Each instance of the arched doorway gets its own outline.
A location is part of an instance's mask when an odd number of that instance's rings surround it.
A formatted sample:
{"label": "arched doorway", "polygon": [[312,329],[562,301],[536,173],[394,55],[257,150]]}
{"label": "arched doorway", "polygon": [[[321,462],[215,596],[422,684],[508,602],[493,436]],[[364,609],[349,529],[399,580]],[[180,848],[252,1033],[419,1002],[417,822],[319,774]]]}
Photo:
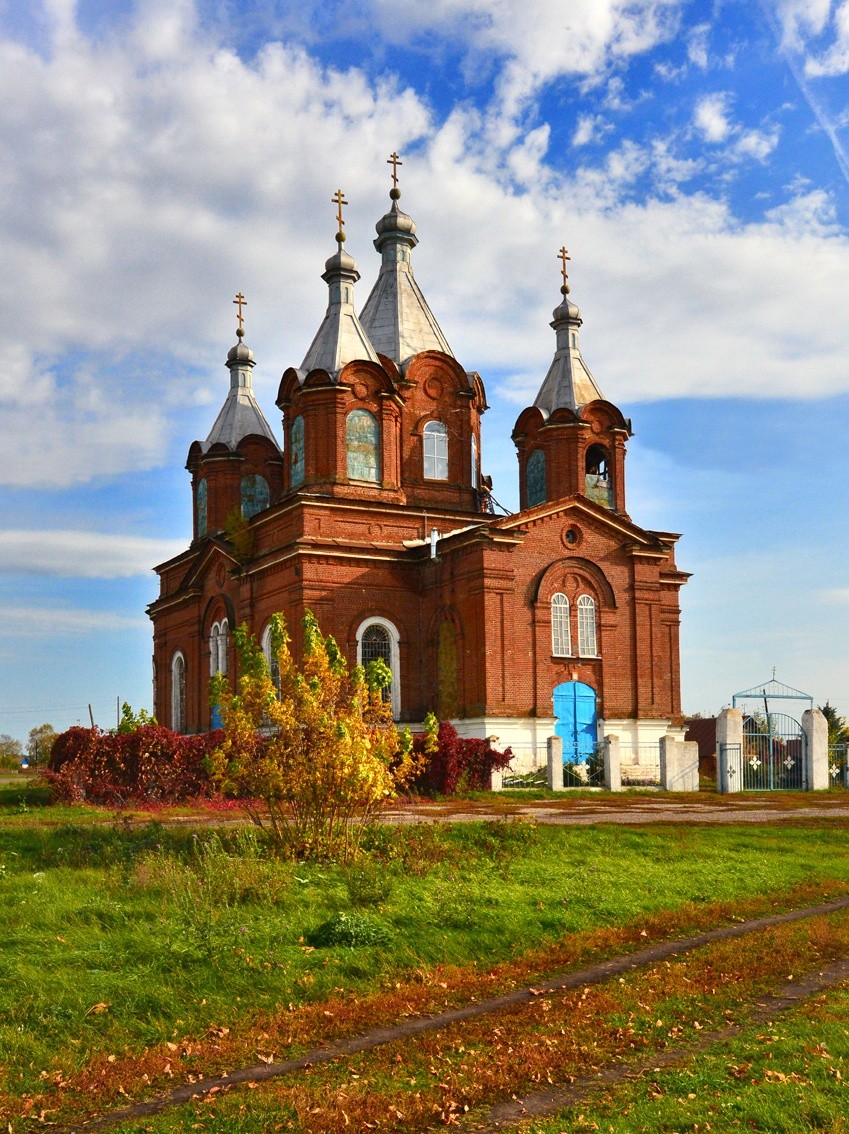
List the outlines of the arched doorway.
{"label": "arched doorway", "polygon": [[556,718],[555,734],[563,740],[563,755],[565,763],[585,763],[597,747],[597,715],[595,690],[587,684],[575,680],[557,685],[553,692],[554,714]]}

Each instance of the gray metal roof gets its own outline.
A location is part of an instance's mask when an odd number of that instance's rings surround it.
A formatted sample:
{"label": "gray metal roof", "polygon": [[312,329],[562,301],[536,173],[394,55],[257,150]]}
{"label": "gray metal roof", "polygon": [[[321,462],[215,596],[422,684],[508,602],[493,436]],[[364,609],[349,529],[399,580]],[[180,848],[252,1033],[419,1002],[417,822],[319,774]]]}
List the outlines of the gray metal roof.
{"label": "gray metal roof", "polygon": [[304,375],[313,369],[323,369],[335,378],[346,364],[355,360],[368,360],[378,363],[376,351],[356,314],[354,306],[354,285],[360,277],[354,259],[341,248],[327,260],[322,278],[328,283],[329,301],[325,316],[299,369]]}
{"label": "gray metal roof", "polygon": [[390,358],[401,368],[415,355],[426,350],[434,350],[455,357],[436,319],[430,309],[414,277],[411,260],[411,252],[418,242],[415,225],[411,217],[399,210],[396,198],[391,207],[376,225],[377,239],[373,242],[383,258],[378,278],[361,313],[361,322],[376,350]]}
{"label": "gray metal roof", "polygon": [[562,302],[554,311],[551,325],[556,331],[556,350],[552,363],[536,397],[534,405],[541,409],[546,416],[550,416],[556,409],[565,407],[577,412],[584,406],[595,400],[603,399],[603,395],[583,359],[579,347],[579,329],[582,323],[579,308],[570,301],[567,294]]}
{"label": "gray metal roof", "polygon": [[230,388],[226,399],[202,448],[205,453],[214,444],[222,443],[234,450],[244,437],[254,434],[267,437],[279,448],[277,441],[256,400],[252,387],[251,370],[255,364],[253,352],[243,343],[241,329],[238,343],[228,353],[227,365],[230,370]]}

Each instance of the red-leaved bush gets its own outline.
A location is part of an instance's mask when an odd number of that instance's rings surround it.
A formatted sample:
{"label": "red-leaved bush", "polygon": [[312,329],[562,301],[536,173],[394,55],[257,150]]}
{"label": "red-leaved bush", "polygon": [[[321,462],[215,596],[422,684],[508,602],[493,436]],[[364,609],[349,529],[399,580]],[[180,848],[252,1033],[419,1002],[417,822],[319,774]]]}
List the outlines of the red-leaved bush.
{"label": "red-leaved bush", "polygon": [[215,794],[206,770],[206,757],[224,738],[221,730],[194,736],[184,736],[159,725],[144,725],[128,733],[108,733],[95,728],[72,727],[56,738],[44,777],[51,785],[55,798],[65,802],[84,802],[116,806],[128,803],[177,803]]}
{"label": "red-leaved bush", "polygon": [[[508,747],[502,752],[495,750],[489,739],[461,738],[454,727],[448,722],[441,722],[438,729],[436,751],[432,753],[423,771],[413,785],[416,789],[426,792],[450,795],[463,790],[489,790],[491,783],[491,772],[507,767],[512,758],[512,750]],[[426,733],[414,734],[414,752],[425,753]]]}

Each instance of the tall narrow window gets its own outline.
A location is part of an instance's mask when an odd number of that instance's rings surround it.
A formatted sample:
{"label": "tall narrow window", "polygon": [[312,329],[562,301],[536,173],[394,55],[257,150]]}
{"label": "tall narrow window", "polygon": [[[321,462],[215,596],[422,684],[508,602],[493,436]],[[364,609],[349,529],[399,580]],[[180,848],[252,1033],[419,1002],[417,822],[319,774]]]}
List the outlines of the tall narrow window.
{"label": "tall narrow window", "polygon": [[448,433],[446,425],[439,421],[428,421],[423,430],[424,456],[424,475],[425,479],[448,480]]}
{"label": "tall narrow window", "polygon": [[211,627],[209,640],[210,648],[210,673],[213,677],[216,673],[228,674],[228,619],[222,619]]}
{"label": "tall narrow window", "polygon": [[197,537],[201,538],[206,535],[207,531],[208,494],[206,478],[198,481],[196,493],[196,505]]}
{"label": "tall narrow window", "polygon": [[527,507],[532,507],[546,501],[546,470],[545,453],[539,449],[533,451],[528,458],[526,466],[526,489]]}
{"label": "tall narrow window", "polygon": [[471,485],[473,489],[477,490],[479,486],[478,452],[476,438],[472,433],[471,440]]}
{"label": "tall narrow window", "polygon": [[297,416],[292,424],[290,434],[290,479],[291,487],[296,487],[303,483],[305,476],[305,446],[303,417]]}
{"label": "tall narrow window", "polygon": [[260,512],[267,509],[270,503],[270,495],[268,482],[260,475],[251,474],[241,478],[241,512],[243,519],[249,519]]}
{"label": "tall narrow window", "polygon": [[379,617],[371,617],[360,624],[356,635],[358,664],[365,666],[371,661],[380,658],[388,665],[392,675],[392,680],[387,692],[387,697],[391,702],[393,718],[399,719],[401,709],[400,690],[400,660],[399,635],[395,626],[387,620]]}
{"label": "tall narrow window", "polygon": [[552,655],[562,657],[571,656],[571,639],[569,618],[570,610],[568,598],[563,593],[557,593],[552,596],[551,605]]}
{"label": "tall narrow window", "polygon": [[273,646],[271,636],[271,627],[267,626],[264,631],[262,637],[262,649],[269,667],[270,674],[278,699],[281,697],[281,679],[278,659],[273,650]]}
{"label": "tall narrow window", "polygon": [[178,651],[173,656],[171,668],[171,729],[177,733],[186,733],[186,666],[183,654]]}
{"label": "tall narrow window", "polygon": [[370,412],[363,410],[355,410],[348,414],[346,425],[347,475],[351,479],[377,483],[380,479],[380,443],[378,422]]}
{"label": "tall narrow window", "polygon": [[577,601],[578,641],[578,654],[583,657],[597,657],[596,614],[596,605],[594,599],[588,595],[580,595]]}

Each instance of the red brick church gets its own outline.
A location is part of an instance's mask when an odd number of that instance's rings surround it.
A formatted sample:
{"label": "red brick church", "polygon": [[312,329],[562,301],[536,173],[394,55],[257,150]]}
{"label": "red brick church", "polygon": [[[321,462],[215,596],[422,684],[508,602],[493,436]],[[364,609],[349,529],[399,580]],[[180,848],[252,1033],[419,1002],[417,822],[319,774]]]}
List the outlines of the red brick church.
{"label": "red brick church", "polygon": [[392,669],[391,700],[396,719],[415,724],[430,710],[468,736],[495,736],[526,765],[554,732],[564,737],[564,752],[587,753],[605,734],[618,733],[624,759],[681,724],[679,681],[679,589],[688,576],[675,567],[675,535],[638,528],[625,509],[625,458],[631,423],[601,393],[580,351],[581,315],[569,296],[564,260],[562,300],[553,313],[554,355],[534,403],[520,414],[511,437],[517,448],[521,511],[496,516],[481,468],[481,418],[488,407],[483,380],[457,360],[412,271],[417,226],[397,205],[401,194],[395,186],[390,209],[376,224],[380,269],[359,316],[353,295],[360,272],[345,248],[340,194],[338,248],[322,273],[329,292],[326,314],[300,366],[283,372],[276,403],[282,415],[282,448],[256,400],[252,387],[253,352],[245,344],[240,307],[238,342],[226,356],[231,388],[206,440],[192,443],[188,456],[194,506],[194,538],[186,551],[158,567],[161,594],[148,608],[153,625],[156,718],[182,732],[207,731],[217,720],[207,698],[210,674],[235,671],[231,629],[242,622],[266,641],[270,615],[283,611],[297,648],[303,610],[310,608],[353,663],[382,656]]}

